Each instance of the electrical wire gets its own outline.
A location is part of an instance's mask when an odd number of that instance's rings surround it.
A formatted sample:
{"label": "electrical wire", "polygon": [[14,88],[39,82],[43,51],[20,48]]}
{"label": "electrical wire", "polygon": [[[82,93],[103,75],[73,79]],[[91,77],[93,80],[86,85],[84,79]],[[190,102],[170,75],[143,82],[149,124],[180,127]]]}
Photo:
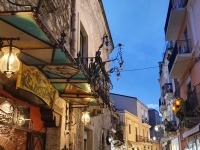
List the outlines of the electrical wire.
{"label": "electrical wire", "polygon": [[[158,68],[161,66],[153,66],[151,67],[139,68],[127,70],[122,70],[119,72],[123,72],[132,71],[130,72],[135,71],[147,70],[150,69]],[[194,59],[194,60],[200,58],[200,56],[198,57],[186,60],[174,63],[171,65],[181,63],[193,60]],[[164,66],[169,66],[167,65],[161,65]]]}

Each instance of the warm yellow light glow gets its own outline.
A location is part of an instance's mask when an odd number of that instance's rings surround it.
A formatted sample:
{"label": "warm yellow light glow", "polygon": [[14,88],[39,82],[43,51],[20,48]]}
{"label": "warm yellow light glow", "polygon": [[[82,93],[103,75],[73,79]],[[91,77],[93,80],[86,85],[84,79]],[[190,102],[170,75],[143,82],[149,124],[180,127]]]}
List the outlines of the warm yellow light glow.
{"label": "warm yellow light glow", "polygon": [[156,140],[156,137],[154,135],[153,140]]}
{"label": "warm yellow light glow", "polygon": [[18,118],[17,123],[17,125],[21,126],[22,125],[26,122],[25,121],[24,115],[20,115]]}
{"label": "warm yellow light glow", "polygon": [[176,102],[175,102],[177,106],[180,106],[180,99],[176,99]]}
{"label": "warm yellow light glow", "polygon": [[6,73],[6,75],[9,79],[10,78],[12,73],[14,73],[18,71],[20,66],[20,62],[18,58],[17,59],[17,54],[21,53],[20,52],[20,50],[15,47],[12,47],[12,51],[10,55],[10,47],[4,47],[1,49],[4,55],[3,56],[0,60],[0,69],[2,73]]}
{"label": "warm yellow light glow", "polygon": [[86,111],[84,112],[83,113],[81,120],[84,124],[86,124],[91,121],[90,120],[89,112]]}
{"label": "warm yellow light glow", "polygon": [[176,109],[176,107],[174,106],[172,106],[172,110],[175,111]]}

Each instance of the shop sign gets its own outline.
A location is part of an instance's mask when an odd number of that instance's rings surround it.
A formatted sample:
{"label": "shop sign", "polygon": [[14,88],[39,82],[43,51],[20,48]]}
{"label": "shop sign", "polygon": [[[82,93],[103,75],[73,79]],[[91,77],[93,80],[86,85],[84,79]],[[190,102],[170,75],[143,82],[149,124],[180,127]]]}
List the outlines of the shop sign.
{"label": "shop sign", "polygon": [[30,92],[36,95],[42,99],[49,107],[53,109],[60,114],[61,112],[62,114],[62,108],[61,99],[57,90],[51,85],[49,81],[38,69],[34,67],[30,67],[23,64],[22,64],[18,73],[16,88],[19,88]]}

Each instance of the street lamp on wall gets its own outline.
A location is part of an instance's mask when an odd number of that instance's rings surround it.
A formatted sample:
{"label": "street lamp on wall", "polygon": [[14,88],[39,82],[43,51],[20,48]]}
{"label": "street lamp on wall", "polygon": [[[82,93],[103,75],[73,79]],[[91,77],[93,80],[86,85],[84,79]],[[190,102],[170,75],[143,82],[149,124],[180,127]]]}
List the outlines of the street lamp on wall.
{"label": "street lamp on wall", "polygon": [[86,111],[82,112],[82,114],[81,121],[85,124],[89,123],[90,121],[90,116],[88,111]]}
{"label": "street lamp on wall", "polygon": [[[19,70],[20,66],[20,62],[18,58],[17,57],[17,56],[20,52],[20,50],[12,45],[12,41],[15,40],[19,40],[19,38],[0,38],[0,47],[3,54],[3,55],[0,60],[0,69],[2,73],[6,73],[7,78],[10,78],[12,74],[13,74]],[[3,41],[8,41],[8,45],[4,45]]]}

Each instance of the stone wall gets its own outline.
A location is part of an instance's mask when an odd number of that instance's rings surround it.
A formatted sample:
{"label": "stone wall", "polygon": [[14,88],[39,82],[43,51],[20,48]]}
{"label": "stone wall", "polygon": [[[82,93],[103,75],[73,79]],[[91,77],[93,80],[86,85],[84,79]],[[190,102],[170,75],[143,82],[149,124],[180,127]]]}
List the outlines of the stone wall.
{"label": "stone wall", "polygon": [[[69,52],[70,48],[70,26],[71,18],[70,20],[71,10],[71,0],[62,0],[62,2],[59,0],[42,0],[39,8],[38,17],[42,22],[48,30],[48,31],[54,38],[56,40],[60,39],[60,35],[62,31],[66,31],[65,32],[67,35],[66,39],[66,43],[65,45]],[[19,11],[30,10],[30,8],[16,6],[10,3],[6,0],[0,0],[0,11]],[[37,8],[39,0],[12,0],[13,3],[25,5],[30,5]]]}
{"label": "stone wall", "polygon": [[75,120],[71,123],[74,124],[75,122],[75,125],[70,126],[70,137],[69,150],[83,150],[84,146],[84,130],[86,130],[88,134],[87,135],[87,142],[88,140],[87,146],[87,150],[109,150],[111,149],[110,145],[107,144],[106,139],[107,134],[108,136],[108,131],[110,131],[112,126],[111,121],[111,113],[109,109],[110,108],[103,108],[103,112],[97,116],[93,117],[91,117],[91,121],[88,124],[84,125],[81,121],[82,114],[82,110],[77,108],[70,111],[70,116],[74,118],[70,118],[71,120]]}

